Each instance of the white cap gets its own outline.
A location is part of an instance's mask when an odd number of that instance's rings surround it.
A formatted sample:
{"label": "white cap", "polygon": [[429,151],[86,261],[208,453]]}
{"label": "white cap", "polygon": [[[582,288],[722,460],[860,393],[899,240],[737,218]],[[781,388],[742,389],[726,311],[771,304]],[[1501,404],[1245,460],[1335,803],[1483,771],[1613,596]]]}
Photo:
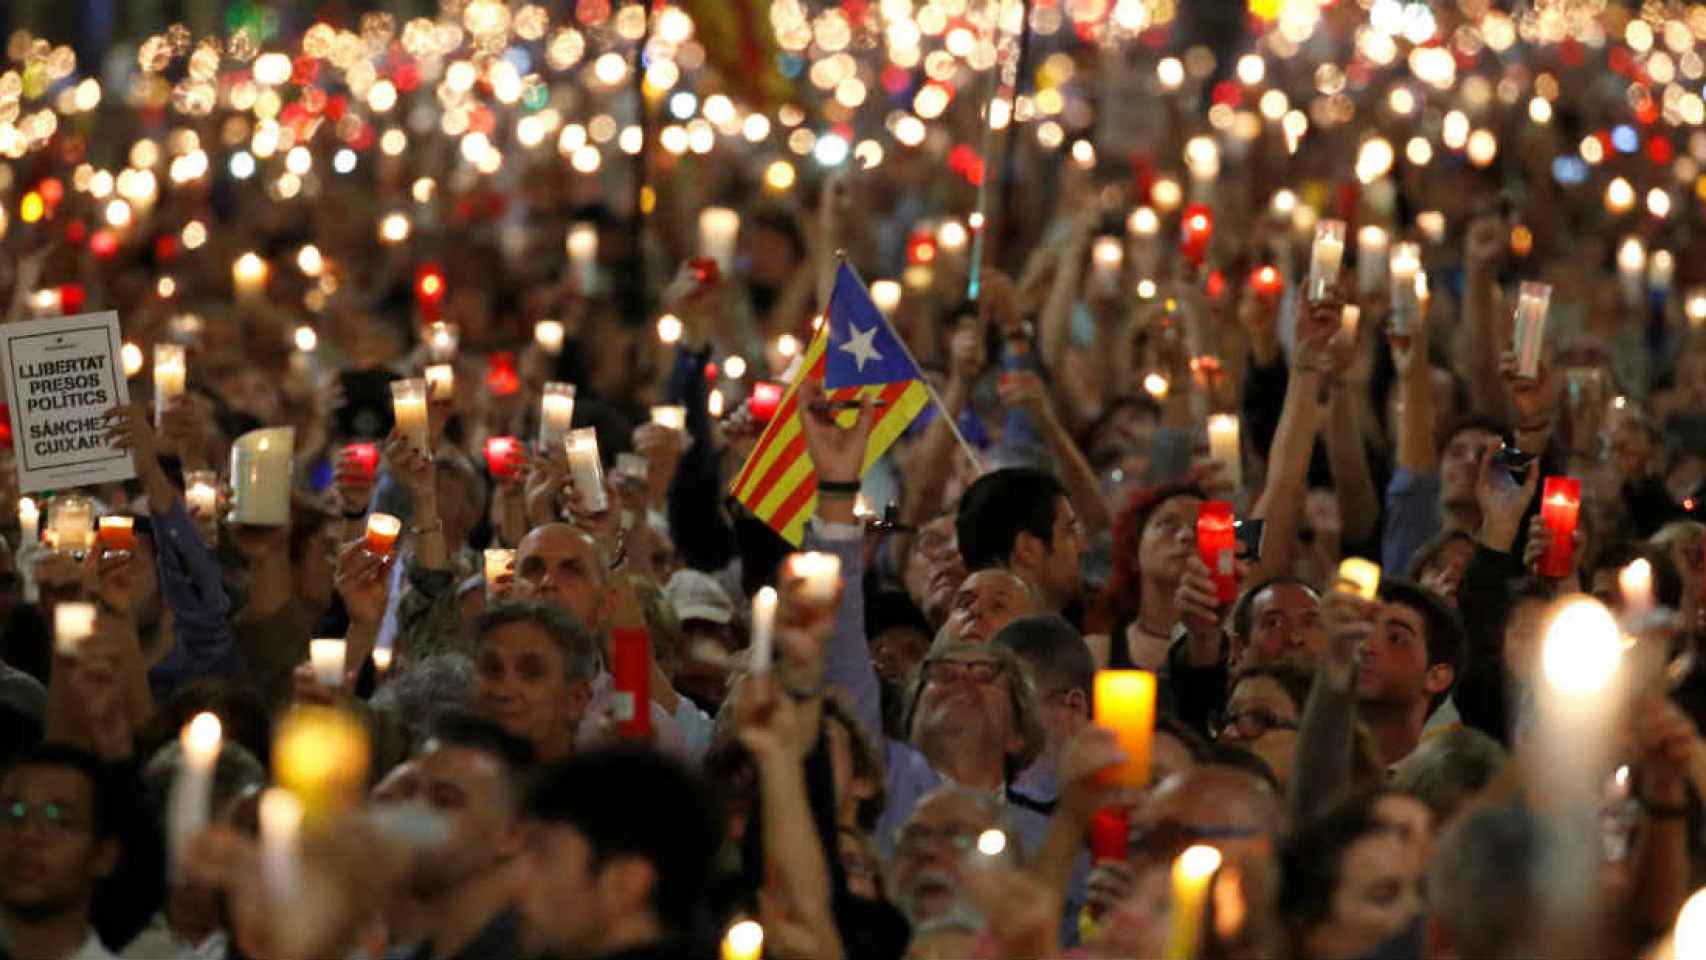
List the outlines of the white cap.
{"label": "white cap", "polygon": [[734,620],[734,606],[727,592],[718,581],[706,573],[694,569],[685,568],[675,571],[663,590],[680,620],[703,620],[722,625],[729,625]]}

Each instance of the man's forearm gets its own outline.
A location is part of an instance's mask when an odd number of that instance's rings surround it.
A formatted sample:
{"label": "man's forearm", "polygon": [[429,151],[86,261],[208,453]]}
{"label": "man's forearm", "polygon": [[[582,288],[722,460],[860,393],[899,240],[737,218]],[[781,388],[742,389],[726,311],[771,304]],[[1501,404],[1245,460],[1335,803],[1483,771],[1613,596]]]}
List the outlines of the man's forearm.
{"label": "man's forearm", "polygon": [[1343,541],[1354,544],[1364,542],[1373,535],[1380,510],[1379,497],[1374,485],[1365,447],[1356,420],[1356,399],[1349,384],[1334,389],[1330,411],[1331,422],[1324,436],[1330,467],[1343,524]]}
{"label": "man's forearm", "polygon": [[1057,469],[1075,507],[1080,521],[1087,533],[1094,534],[1112,526],[1112,517],[1106,501],[1103,497],[1094,471],[1078,446],[1057,416],[1050,414],[1042,417],[1041,432],[1045,443],[1056,458]]}

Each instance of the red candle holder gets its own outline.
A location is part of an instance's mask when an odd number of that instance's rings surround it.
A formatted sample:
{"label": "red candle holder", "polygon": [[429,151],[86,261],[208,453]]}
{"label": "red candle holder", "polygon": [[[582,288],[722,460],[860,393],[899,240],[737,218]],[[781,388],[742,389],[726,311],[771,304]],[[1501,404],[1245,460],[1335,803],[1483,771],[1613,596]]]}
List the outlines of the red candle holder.
{"label": "red candle holder", "polygon": [[1186,210],[1182,219],[1181,234],[1181,253],[1193,266],[1200,267],[1202,263],[1213,234],[1214,224],[1212,212],[1205,204],[1191,204]]}
{"label": "red candle holder", "polygon": [[1123,862],[1128,859],[1130,821],[1128,812],[1124,808],[1106,807],[1097,810],[1093,815],[1090,825],[1090,842],[1092,853],[1092,863],[1110,860]]}
{"label": "red candle holder", "polygon": [[696,257],[688,260],[688,266],[693,273],[700,290],[717,285],[721,279],[721,272],[719,264],[714,258],[706,257]]}
{"label": "red candle holder", "polygon": [[1574,533],[1577,527],[1581,501],[1581,480],[1569,477],[1547,477],[1544,484],[1541,508],[1541,520],[1552,535],[1551,545],[1541,559],[1539,570],[1541,576],[1556,579],[1568,576],[1574,567]]}
{"label": "red candle holder", "polygon": [[509,396],[520,390],[520,379],[515,367],[514,354],[509,351],[494,351],[488,359],[488,368],[485,379],[487,389],[493,396]]}
{"label": "red candle holder", "polygon": [[759,382],[753,385],[751,396],[750,409],[753,416],[757,421],[767,423],[775,416],[783,397],[783,388],[781,384],[768,382]]}
{"label": "red candle holder", "polygon": [[648,633],[643,629],[623,628],[612,631],[612,674],[615,696],[613,705],[620,735],[631,739],[646,739],[652,734],[649,706],[650,651]]}
{"label": "red candle holder", "polygon": [[1222,604],[1230,603],[1237,598],[1238,587],[1235,569],[1235,516],[1232,504],[1224,501],[1206,501],[1200,506],[1197,523],[1197,540],[1200,557],[1210,570],[1216,585],[1218,601]]}
{"label": "red candle holder", "polygon": [[493,436],[486,439],[484,446],[484,455],[490,475],[495,479],[504,480],[513,478],[520,469],[524,448],[520,440],[512,436]]}
{"label": "red candle holder", "polygon": [[1259,296],[1270,299],[1277,298],[1284,290],[1284,280],[1278,269],[1272,265],[1263,265],[1256,268],[1251,274],[1250,285]]}
{"label": "red candle holder", "polygon": [[374,443],[358,443],[345,446],[343,452],[345,459],[358,465],[361,469],[363,477],[366,481],[371,483],[375,478],[380,455],[378,445]]}

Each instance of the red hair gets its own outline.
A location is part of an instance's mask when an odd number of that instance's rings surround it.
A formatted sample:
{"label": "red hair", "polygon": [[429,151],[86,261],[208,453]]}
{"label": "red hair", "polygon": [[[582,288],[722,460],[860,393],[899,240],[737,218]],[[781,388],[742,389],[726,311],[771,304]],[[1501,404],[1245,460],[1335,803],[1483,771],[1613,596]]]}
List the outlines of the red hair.
{"label": "red hair", "polygon": [[1135,491],[1114,522],[1110,574],[1108,580],[1087,611],[1085,622],[1085,633],[1110,633],[1118,623],[1137,617],[1141,600],[1141,577],[1140,548],[1143,535],[1151,518],[1165,502],[1183,496],[1206,500],[1211,499],[1200,487],[1190,482],[1173,482],[1146,487]]}

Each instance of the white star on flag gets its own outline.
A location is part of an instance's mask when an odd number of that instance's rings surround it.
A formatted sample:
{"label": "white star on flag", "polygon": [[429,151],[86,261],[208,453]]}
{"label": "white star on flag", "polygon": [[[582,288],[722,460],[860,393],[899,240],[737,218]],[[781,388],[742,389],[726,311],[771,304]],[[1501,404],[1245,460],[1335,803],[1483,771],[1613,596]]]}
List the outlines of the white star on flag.
{"label": "white star on flag", "polygon": [[876,326],[861,331],[856,325],[848,324],[854,332],[844,344],[840,345],[839,349],[852,355],[855,359],[858,371],[862,373],[864,364],[867,360],[876,361],[881,360],[881,355],[875,348],[873,343],[874,337],[878,331]]}

